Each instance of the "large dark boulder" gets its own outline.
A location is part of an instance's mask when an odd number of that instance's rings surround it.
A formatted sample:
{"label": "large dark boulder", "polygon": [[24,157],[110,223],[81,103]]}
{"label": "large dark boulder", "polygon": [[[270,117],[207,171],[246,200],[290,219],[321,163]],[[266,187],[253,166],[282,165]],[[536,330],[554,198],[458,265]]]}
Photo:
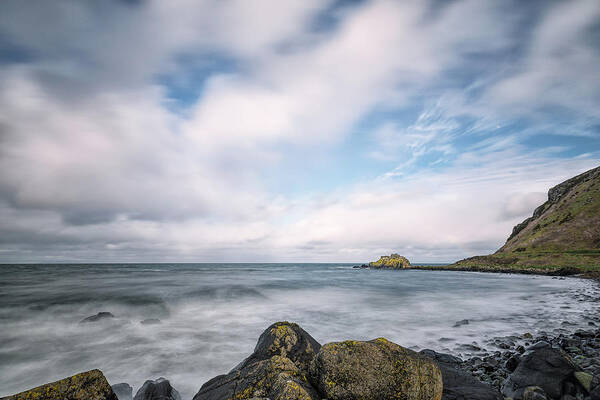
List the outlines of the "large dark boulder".
{"label": "large dark boulder", "polygon": [[95,369],[90,371],[85,372],[54,382],[43,385],[11,396],[4,397],[0,400],[118,400],[103,374],[100,370]]}
{"label": "large dark boulder", "polygon": [[273,400],[316,400],[320,398],[316,392],[308,382],[306,375],[310,362],[320,348],[319,343],[295,323],[283,322],[278,322],[266,329],[260,337],[253,353],[227,374],[218,376],[205,383],[194,397],[194,400],[216,400],[266,398]]}
{"label": "large dark boulder", "polygon": [[573,373],[579,369],[564,351],[554,348],[548,342],[539,342],[529,348],[522,356],[517,368],[509,375],[502,388],[502,393],[507,397],[515,399],[522,399],[524,391],[527,387],[536,386],[540,387],[549,397],[557,399],[561,397],[563,386],[565,382],[574,380]]}
{"label": "large dark boulder", "polygon": [[388,341],[384,337],[369,341],[350,341],[329,343],[324,345],[312,362],[310,368],[310,380],[323,398],[331,400],[365,399],[376,400],[401,399],[406,400],[440,400],[442,396],[442,376],[439,368],[435,362],[427,357]]}
{"label": "large dark boulder", "polygon": [[132,400],[133,398],[133,388],[127,383],[119,383],[111,386],[114,393],[115,393],[119,400]]}
{"label": "large dark boulder", "polygon": [[503,400],[503,396],[496,390],[489,385],[480,381],[471,374],[458,368],[462,360],[457,357],[448,354],[438,353],[432,350],[427,349],[420,352],[420,353],[433,359],[438,365],[442,374],[443,385],[442,400]]}
{"label": "large dark boulder", "polygon": [[181,400],[180,394],[171,386],[170,382],[166,379],[161,377],[156,380],[147,380],[143,385],[136,393],[134,400]]}
{"label": "large dark boulder", "polygon": [[290,359],[300,370],[307,371],[310,363],[318,351],[320,350],[321,346],[315,339],[297,324],[285,321],[274,323],[261,334],[256,345],[253,353],[236,368],[242,368],[253,363],[271,358],[276,355]]}

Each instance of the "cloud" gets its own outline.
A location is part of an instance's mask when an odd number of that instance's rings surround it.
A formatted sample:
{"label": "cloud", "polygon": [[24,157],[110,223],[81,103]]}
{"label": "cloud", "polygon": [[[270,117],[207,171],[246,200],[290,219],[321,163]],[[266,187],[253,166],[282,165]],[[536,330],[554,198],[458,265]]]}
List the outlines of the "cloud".
{"label": "cloud", "polygon": [[[583,137],[596,138],[597,80],[591,68],[599,55],[587,35],[597,14],[591,2],[581,1],[520,13],[516,3],[493,4],[467,0],[446,3],[376,0],[349,4],[317,1],[179,1],[171,2],[27,3],[7,0],[0,5],[0,133],[0,216],[3,222],[0,259],[8,261],[55,260],[207,260],[362,260],[396,248],[424,261],[447,260],[498,246],[516,220],[527,214],[551,183],[598,163],[598,149],[585,145],[586,156],[570,161],[558,156],[574,149],[570,143],[551,143],[534,149],[524,144],[524,138],[556,123],[538,110],[557,104],[581,117],[559,123]],[[294,193],[295,175],[284,175],[283,163],[294,162],[292,170],[310,170],[316,181],[343,157],[350,159],[356,170],[369,172],[331,182],[327,187]],[[523,54],[511,68],[497,70],[492,67],[513,53]],[[179,100],[173,82],[181,82],[195,95]],[[538,122],[517,128],[512,115],[534,117]],[[269,185],[273,180],[286,182],[282,190]]]}

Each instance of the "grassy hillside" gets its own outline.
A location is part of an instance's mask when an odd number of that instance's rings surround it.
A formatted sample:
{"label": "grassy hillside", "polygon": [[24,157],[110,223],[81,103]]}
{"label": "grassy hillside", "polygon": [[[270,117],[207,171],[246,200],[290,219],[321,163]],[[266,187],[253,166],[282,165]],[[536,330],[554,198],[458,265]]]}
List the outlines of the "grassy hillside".
{"label": "grassy hillside", "polygon": [[600,166],[550,188],[547,201],[535,210],[532,216],[516,226],[505,244],[493,255],[471,257],[457,262],[452,267],[460,268],[518,270],[536,269],[547,270],[554,270],[558,268],[575,268],[586,271],[600,271]]}

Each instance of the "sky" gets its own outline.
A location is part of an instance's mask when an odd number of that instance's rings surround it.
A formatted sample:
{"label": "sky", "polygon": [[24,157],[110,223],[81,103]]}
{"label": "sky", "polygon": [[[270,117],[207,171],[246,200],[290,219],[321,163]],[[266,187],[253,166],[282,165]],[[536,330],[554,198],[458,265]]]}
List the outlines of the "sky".
{"label": "sky", "polygon": [[491,253],[503,244],[514,226],[545,201],[549,187],[600,164],[600,8],[597,0],[547,1],[489,0],[416,1],[368,0],[220,0],[38,1],[4,0],[0,3],[0,262],[366,262],[396,251],[414,262],[451,262],[471,255]]}

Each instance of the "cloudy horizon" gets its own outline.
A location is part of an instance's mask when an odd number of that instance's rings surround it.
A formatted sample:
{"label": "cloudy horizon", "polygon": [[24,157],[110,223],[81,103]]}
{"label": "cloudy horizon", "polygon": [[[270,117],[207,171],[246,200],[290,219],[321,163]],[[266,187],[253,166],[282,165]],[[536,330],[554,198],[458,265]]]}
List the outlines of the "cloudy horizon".
{"label": "cloudy horizon", "polygon": [[395,251],[415,262],[449,262],[473,255],[493,252],[503,244],[514,226],[545,201],[548,188],[600,164],[600,9],[596,0],[556,1],[394,1],[390,0],[214,1],[2,1],[0,8],[0,263],[27,262],[364,262]]}

